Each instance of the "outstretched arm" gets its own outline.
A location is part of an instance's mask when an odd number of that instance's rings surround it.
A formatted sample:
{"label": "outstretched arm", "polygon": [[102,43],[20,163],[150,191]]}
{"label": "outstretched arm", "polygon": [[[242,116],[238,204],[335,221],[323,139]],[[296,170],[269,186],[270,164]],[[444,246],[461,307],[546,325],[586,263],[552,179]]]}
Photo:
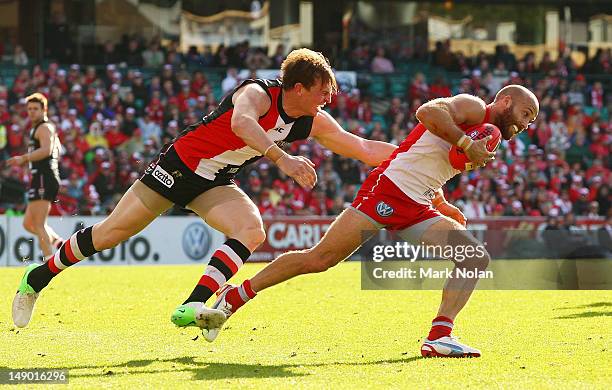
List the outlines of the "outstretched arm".
{"label": "outstretched arm", "polygon": [[369,140],[357,136],[344,130],[332,116],[324,111],[320,111],[314,120],[311,133],[311,136],[316,139],[319,143],[337,154],[359,160],[371,166],[376,166],[386,160],[396,148],[396,146],[385,142]]}

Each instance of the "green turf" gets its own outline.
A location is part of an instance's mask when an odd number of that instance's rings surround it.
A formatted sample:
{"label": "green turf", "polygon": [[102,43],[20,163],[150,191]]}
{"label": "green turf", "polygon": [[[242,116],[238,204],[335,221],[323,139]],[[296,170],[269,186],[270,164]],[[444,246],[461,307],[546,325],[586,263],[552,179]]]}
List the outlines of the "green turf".
{"label": "green turf", "polygon": [[[70,385],[75,387],[172,388],[286,387],[290,385],[312,388],[534,388],[609,388],[612,383],[612,360],[609,345],[612,326],[612,297],[609,291],[478,291],[458,319],[455,333],[465,342],[482,350],[483,357],[476,359],[422,359],[419,353],[420,341],[426,334],[440,297],[439,291],[361,291],[358,263],[344,263],[323,274],[302,277],[265,291],[230,320],[215,343],[205,342],[195,328],[177,329],[169,321],[170,313],[188,294],[199,277],[202,266],[108,267],[77,267],[61,274],[41,296],[30,328],[18,330],[13,328],[10,316],[10,304],[23,269],[0,267],[0,292],[4,298],[0,310],[0,368],[65,368],[69,370]],[[247,265],[238,276],[239,280],[251,275],[262,265]]]}

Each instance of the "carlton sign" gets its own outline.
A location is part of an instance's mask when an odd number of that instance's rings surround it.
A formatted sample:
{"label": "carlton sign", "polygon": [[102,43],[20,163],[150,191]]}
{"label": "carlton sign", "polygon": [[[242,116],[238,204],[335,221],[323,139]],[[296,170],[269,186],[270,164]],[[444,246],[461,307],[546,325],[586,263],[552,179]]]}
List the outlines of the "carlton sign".
{"label": "carlton sign", "polygon": [[253,254],[249,260],[252,261],[270,261],[281,254],[287,251],[311,248],[319,242],[329,227],[334,218],[327,217],[307,217],[303,218],[295,217],[277,217],[273,219],[265,219],[266,240]]}

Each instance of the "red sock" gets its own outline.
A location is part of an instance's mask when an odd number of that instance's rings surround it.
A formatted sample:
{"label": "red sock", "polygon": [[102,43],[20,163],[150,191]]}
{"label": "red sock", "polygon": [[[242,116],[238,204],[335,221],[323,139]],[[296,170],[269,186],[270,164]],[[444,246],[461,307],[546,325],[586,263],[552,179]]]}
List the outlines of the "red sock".
{"label": "red sock", "polygon": [[232,311],[235,311],[251,299],[253,299],[256,295],[256,294],[251,287],[250,280],[246,279],[240,286],[230,289],[226,295],[225,299],[232,307]]}
{"label": "red sock", "polygon": [[453,320],[444,316],[440,316],[435,318],[432,322],[432,327],[427,338],[432,341],[445,336],[449,336],[451,334],[453,327]]}

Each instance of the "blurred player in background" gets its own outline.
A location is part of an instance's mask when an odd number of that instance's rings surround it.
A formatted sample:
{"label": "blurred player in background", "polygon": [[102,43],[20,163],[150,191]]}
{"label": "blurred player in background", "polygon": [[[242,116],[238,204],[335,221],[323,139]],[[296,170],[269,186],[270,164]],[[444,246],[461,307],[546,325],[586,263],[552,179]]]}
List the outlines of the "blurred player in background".
{"label": "blurred player in background", "polygon": [[[475,141],[464,134],[468,128],[485,123],[492,123],[500,129],[504,139],[509,140],[536,119],[539,109],[538,100],[532,92],[520,85],[510,85],[499,91],[493,103],[486,105],[481,99],[466,94],[432,100],[419,108],[416,115],[420,122],[389,158],[372,172],[363,184],[351,207],[340,214],[318,244],[310,250],[289,252],[282,255],[240,286],[223,286],[213,307],[223,310],[228,317],[262,290],[301,274],[323,272],[348,257],[380,228],[398,231],[400,237],[412,243],[441,246],[483,247],[465,228],[466,220],[460,210],[446,202],[441,188],[447,181],[460,172],[451,166],[448,156],[451,145],[457,145],[463,149],[471,161],[482,167],[494,158],[495,154],[487,149],[486,145],[490,137]],[[466,304],[479,278],[454,278],[447,279],[438,312],[432,323],[431,331],[421,347],[422,356],[478,357],[481,351],[459,342],[451,333],[456,316]],[[485,250],[461,262],[451,259],[457,267],[476,272],[485,270],[490,259]],[[211,342],[218,332],[213,330],[205,337]]]}
{"label": "blurred player in background", "polygon": [[59,235],[46,223],[51,207],[51,202],[55,201],[59,190],[60,180],[58,162],[61,146],[55,127],[47,118],[47,99],[42,93],[34,93],[26,98],[27,111],[31,126],[28,145],[28,152],[23,155],[16,156],[8,160],[8,165],[22,165],[29,164],[31,176],[30,181],[30,187],[27,194],[28,202],[23,222],[24,229],[37,236],[40,248],[45,259],[52,256],[54,252],[63,242]]}
{"label": "blurred player in background", "polygon": [[337,88],[335,78],[327,59],[321,54],[308,49],[301,49],[291,52],[281,66],[282,80],[246,80],[225,97],[218,107],[200,122],[189,127],[173,142],[163,148],[157,160],[150,164],[143,176],[132,185],[109,216],[101,222],[77,232],[42,266],[31,265],[27,268],[13,302],[13,322],[21,328],[29,323],[38,294],[60,271],[100,251],[113,247],[139,232],[174,204],[191,209],[211,226],[225,234],[229,239],[214,252],[204,273],[188,298],[172,313],[171,320],[177,326],[198,326],[205,329],[213,329],[226,320],[224,311],[207,309],[203,304],[234,275],[251,254],[266,239],[263,224],[258,208],[248,196],[234,184],[233,178],[242,167],[265,156],[275,163],[279,169],[305,188],[312,188],[316,182],[315,166],[308,158],[286,154],[278,145],[311,137],[334,152],[376,166],[386,159],[397,147],[388,143],[363,139],[343,130],[337,122],[321,108],[330,101]]}

